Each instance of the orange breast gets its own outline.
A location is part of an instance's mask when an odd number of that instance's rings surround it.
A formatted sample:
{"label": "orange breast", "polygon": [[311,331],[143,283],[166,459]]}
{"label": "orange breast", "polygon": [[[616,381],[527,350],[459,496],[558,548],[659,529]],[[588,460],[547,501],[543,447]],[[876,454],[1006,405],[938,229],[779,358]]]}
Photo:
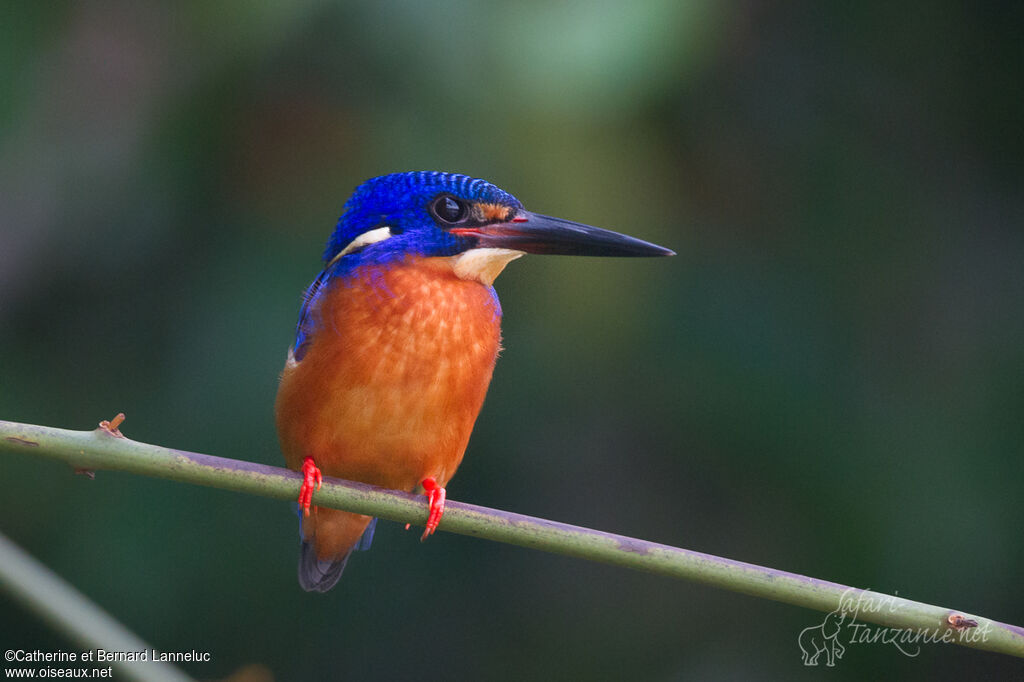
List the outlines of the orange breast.
{"label": "orange breast", "polygon": [[444,487],[461,461],[489,384],[500,343],[500,311],[492,289],[476,281],[458,279],[446,259],[413,258],[391,266],[366,266],[351,277],[330,282],[318,298],[312,313],[319,323],[301,363],[288,362],[283,373],[276,404],[278,433],[287,464],[297,470],[306,456],[312,456],[324,474],[402,490],[413,490],[424,477],[432,476]]}

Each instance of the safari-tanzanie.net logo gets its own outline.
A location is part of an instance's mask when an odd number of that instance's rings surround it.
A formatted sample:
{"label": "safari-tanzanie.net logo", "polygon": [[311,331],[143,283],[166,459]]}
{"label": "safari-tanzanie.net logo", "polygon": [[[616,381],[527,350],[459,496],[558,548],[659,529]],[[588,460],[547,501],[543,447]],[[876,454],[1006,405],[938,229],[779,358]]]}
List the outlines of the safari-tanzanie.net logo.
{"label": "safari-tanzanie.net logo", "polygon": [[923,644],[988,641],[988,622],[979,627],[977,621],[958,614],[950,614],[946,623],[927,628],[898,628],[857,621],[862,614],[898,614],[908,603],[897,597],[850,588],[843,593],[836,609],[828,613],[819,624],[803,629],[798,640],[804,666],[824,665],[832,668],[846,653],[849,647],[864,644],[891,646],[905,656],[917,657]]}

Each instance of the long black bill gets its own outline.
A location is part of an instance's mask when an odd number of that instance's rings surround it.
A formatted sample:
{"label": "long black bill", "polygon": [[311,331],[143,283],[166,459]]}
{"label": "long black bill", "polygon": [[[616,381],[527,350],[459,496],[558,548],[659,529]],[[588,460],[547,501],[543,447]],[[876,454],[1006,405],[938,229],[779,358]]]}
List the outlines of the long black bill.
{"label": "long black bill", "polygon": [[669,256],[676,255],[673,251],[651,243],[611,231],[570,221],[520,210],[513,220],[470,228],[454,229],[450,231],[467,236],[472,235],[478,237],[478,246],[511,249],[533,254],[595,256],[638,257]]}

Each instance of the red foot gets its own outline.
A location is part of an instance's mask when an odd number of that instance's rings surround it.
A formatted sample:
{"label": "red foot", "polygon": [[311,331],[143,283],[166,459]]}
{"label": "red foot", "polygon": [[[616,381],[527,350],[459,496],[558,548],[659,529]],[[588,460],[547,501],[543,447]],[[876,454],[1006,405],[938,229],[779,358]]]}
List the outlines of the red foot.
{"label": "red foot", "polygon": [[444,511],[446,496],[446,490],[437,484],[436,480],[432,477],[427,477],[421,483],[428,496],[428,502],[429,514],[425,529],[421,537],[421,542],[434,533],[443,515]]}
{"label": "red foot", "polygon": [[305,516],[309,516],[313,492],[321,488],[322,484],[322,475],[320,470],[315,463],[312,457],[307,456],[304,460],[301,471],[304,477],[303,483],[300,488],[298,503]]}

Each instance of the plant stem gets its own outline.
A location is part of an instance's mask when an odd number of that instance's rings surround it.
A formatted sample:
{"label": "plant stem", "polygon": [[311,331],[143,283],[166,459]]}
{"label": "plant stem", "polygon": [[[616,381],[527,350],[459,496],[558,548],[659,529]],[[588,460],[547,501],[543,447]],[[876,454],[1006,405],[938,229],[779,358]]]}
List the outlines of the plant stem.
{"label": "plant stem", "polygon": [[[971,614],[706,554],[503,511],[450,501],[438,529],[673,577],[826,612],[841,610],[858,620],[901,629],[921,643],[940,641],[1024,657],[1024,629]],[[28,453],[62,460],[79,469],[124,471],[287,500],[297,498],[301,477],[290,470],[178,450],[132,441],[104,430],[74,431],[0,421],[0,451]],[[425,524],[428,511],[423,497],[335,479],[326,478],[313,500],[317,505],[366,514],[403,523]],[[978,622],[976,627],[956,628],[948,620],[955,615]]]}
{"label": "plant stem", "polygon": [[[151,652],[152,648],[77,590],[28,554],[5,536],[0,533],[0,585],[16,600],[51,624],[79,646],[94,652],[100,649],[110,652]],[[141,682],[188,682],[192,680],[173,665],[151,659],[145,662],[113,662],[109,663],[129,679]],[[73,663],[55,662],[50,665],[56,668],[108,667],[106,663],[99,661],[86,662],[79,659]],[[16,661],[5,664],[11,669],[19,665]],[[16,647],[15,641],[5,643],[11,650]]]}

